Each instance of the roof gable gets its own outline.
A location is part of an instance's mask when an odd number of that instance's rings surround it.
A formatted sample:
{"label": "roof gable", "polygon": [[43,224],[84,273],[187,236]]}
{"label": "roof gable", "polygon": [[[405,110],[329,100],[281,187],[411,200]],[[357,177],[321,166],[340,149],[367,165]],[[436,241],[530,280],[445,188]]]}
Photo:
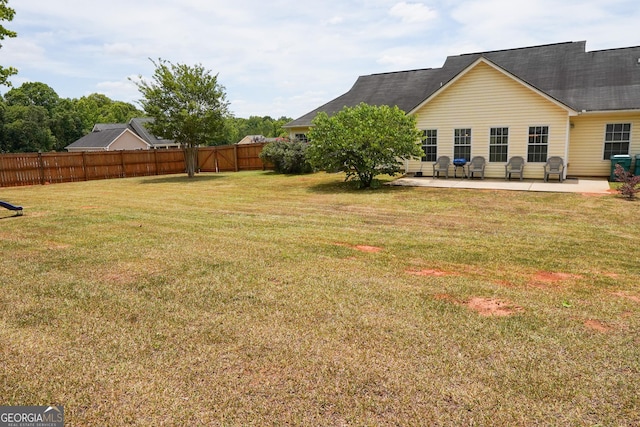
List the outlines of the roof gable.
{"label": "roof gable", "polygon": [[173,140],[166,140],[155,137],[144,125],[154,119],[148,118],[135,118],[130,120],[128,124],[118,123],[99,123],[94,125],[92,132],[84,136],[66,147],[66,149],[79,149],[83,148],[94,149],[103,149],[107,150],[124,132],[129,132],[144,143],[147,147],[169,147],[179,145]]}
{"label": "roof gable", "polygon": [[494,51],[448,56],[442,68],[407,71],[361,76],[347,93],[289,123],[285,127],[308,127],[318,112],[323,111],[330,115],[346,106],[351,107],[363,102],[375,105],[395,105],[407,112],[413,111],[470,67],[481,58],[498,70],[527,86],[567,109],[574,111],[640,110],[640,47],[634,47],[586,52],[586,42],[581,41]]}
{"label": "roof gable", "polygon": [[414,108],[411,110],[407,111],[407,114],[413,114],[436,97],[439,96],[460,79],[480,64],[485,64],[508,78],[513,80],[530,90],[565,110],[571,115],[577,115],[577,112],[570,107],[546,93],[519,78],[493,62],[484,56],[481,56],[465,68],[445,84],[444,84],[427,98]]}
{"label": "roof gable", "polygon": [[66,149],[77,149],[84,148],[109,150],[108,149],[111,145],[122,137],[126,133],[131,134],[145,145],[150,146],[149,144],[128,128],[116,127],[107,127],[103,130],[95,130],[89,134],[84,136],[66,147]]}

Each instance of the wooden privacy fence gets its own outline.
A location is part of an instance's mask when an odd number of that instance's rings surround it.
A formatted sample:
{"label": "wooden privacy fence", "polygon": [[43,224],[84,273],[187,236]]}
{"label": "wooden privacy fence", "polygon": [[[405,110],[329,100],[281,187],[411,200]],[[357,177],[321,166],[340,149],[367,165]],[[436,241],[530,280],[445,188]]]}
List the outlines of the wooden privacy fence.
{"label": "wooden privacy fence", "polygon": [[[58,153],[21,153],[0,155],[0,187],[20,186],[130,177],[184,173],[186,168],[183,149],[171,149],[169,150],[136,150]],[[201,172],[220,172],[267,169],[258,156],[265,143],[255,144],[199,147],[198,164]]]}

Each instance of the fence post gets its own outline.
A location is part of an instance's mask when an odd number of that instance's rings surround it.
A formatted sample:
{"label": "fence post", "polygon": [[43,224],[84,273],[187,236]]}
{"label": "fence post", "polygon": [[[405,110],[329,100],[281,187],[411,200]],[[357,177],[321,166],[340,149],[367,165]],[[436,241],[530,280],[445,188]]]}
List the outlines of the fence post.
{"label": "fence post", "polygon": [[87,181],[88,179],[87,175],[86,160],[86,151],[82,151],[82,168],[84,176],[84,180]]}
{"label": "fence post", "polygon": [[124,150],[120,150],[121,164],[122,171],[121,173],[121,177],[126,178],[126,168],[124,156]]}
{"label": "fence post", "polygon": [[5,180],[3,170],[5,169],[4,162],[4,157],[0,152],[0,187],[2,187],[4,186],[4,182]]}
{"label": "fence post", "polygon": [[155,175],[158,175],[158,161],[157,157],[158,149],[156,148],[154,148],[154,157],[155,171]]}
{"label": "fence post", "polygon": [[44,185],[45,183],[44,171],[44,167],[42,155],[41,151],[38,151],[38,159],[39,169],[40,181],[41,185]]}
{"label": "fence post", "polygon": [[238,148],[237,144],[235,144],[233,145],[234,149],[234,160],[235,172],[237,172],[239,171],[238,160]]}

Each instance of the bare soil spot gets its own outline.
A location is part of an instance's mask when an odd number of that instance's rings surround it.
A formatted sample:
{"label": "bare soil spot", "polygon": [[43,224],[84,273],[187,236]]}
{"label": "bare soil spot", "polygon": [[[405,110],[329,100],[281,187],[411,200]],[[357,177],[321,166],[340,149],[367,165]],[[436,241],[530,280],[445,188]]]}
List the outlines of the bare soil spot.
{"label": "bare soil spot", "polygon": [[494,283],[500,286],[510,288],[514,287],[514,284],[506,280],[495,280]]}
{"label": "bare soil spot", "polygon": [[535,274],[533,278],[535,281],[551,283],[573,279],[581,279],[583,276],[573,274],[557,272],[550,272],[542,271]]}
{"label": "bare soil spot", "polygon": [[71,246],[68,244],[64,244],[50,241],[48,242],[47,243],[47,248],[50,250],[63,250],[68,248]]}
{"label": "bare soil spot", "polygon": [[376,253],[382,251],[382,248],[374,246],[364,245],[356,245],[355,248],[356,249],[363,252]]}
{"label": "bare soil spot", "polygon": [[568,273],[556,272],[540,271],[532,276],[529,286],[532,286],[537,288],[546,289],[550,287],[550,286],[559,285],[563,282],[568,280],[581,279],[584,277],[582,276]]}
{"label": "bare soil spot", "polygon": [[480,315],[489,317],[494,316],[499,317],[503,317],[515,315],[516,313],[524,311],[522,307],[503,301],[496,299],[492,299],[479,297],[475,297],[466,303],[467,307],[479,313]]}
{"label": "bare soil spot", "polygon": [[373,253],[377,253],[382,251],[381,247],[372,246],[368,245],[352,245],[338,242],[334,245],[346,247],[357,250],[362,252]]}
{"label": "bare soil spot", "polygon": [[454,273],[433,269],[424,269],[422,270],[407,270],[406,273],[411,275],[420,276],[433,276],[438,277],[445,276],[454,275]]}
{"label": "bare soil spot", "polygon": [[592,330],[605,333],[611,331],[611,328],[603,323],[597,320],[593,320],[591,319],[584,322],[585,327],[586,327]]}
{"label": "bare soil spot", "polygon": [[612,295],[628,299],[637,303],[640,303],[640,297],[638,296],[633,295],[629,295],[624,292],[620,291],[612,293]]}

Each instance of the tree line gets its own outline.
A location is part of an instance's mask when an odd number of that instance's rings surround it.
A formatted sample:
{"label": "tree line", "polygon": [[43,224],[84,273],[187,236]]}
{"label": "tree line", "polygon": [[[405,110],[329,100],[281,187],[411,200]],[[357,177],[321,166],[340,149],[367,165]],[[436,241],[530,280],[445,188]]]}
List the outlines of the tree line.
{"label": "tree line", "polygon": [[[36,152],[63,151],[66,146],[92,131],[95,123],[127,123],[130,119],[138,117],[147,117],[147,114],[130,103],[114,100],[102,94],[96,93],[76,99],[62,98],[49,86],[40,82],[28,82],[6,92],[0,99],[0,152]],[[286,117],[275,119],[268,116],[260,117],[238,118],[230,116],[224,118],[224,125],[222,133],[208,143],[212,145],[223,145],[237,142],[247,135],[262,135],[266,137],[276,137],[286,135],[283,125],[292,120]]]}

